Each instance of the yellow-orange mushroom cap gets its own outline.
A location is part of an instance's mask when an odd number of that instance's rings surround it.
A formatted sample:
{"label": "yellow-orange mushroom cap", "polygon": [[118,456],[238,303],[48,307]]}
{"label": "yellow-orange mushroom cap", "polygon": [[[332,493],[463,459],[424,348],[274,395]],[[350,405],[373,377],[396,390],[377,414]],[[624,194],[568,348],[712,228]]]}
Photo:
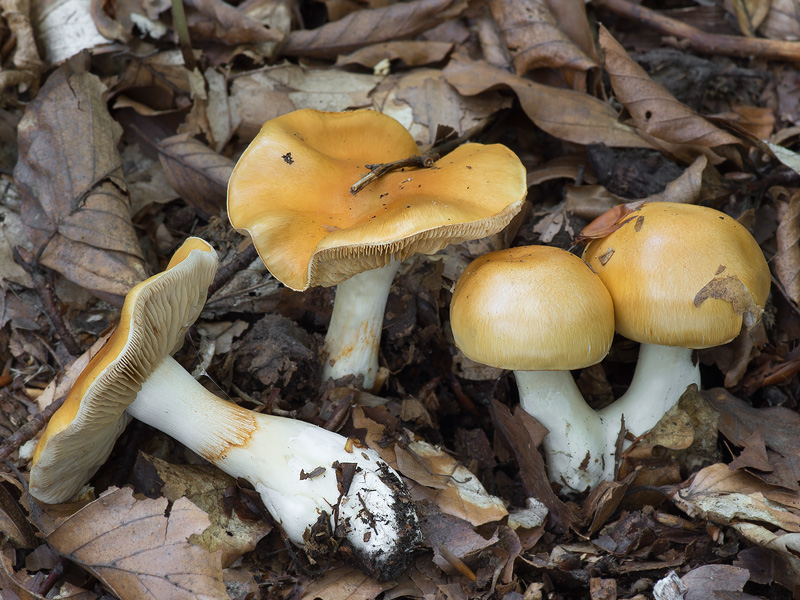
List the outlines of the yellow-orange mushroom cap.
{"label": "yellow-orange mushroom cap", "polygon": [[770,272],[759,245],[742,225],[724,213],[707,207],[667,202],[651,202],[625,216],[623,225],[605,237],[589,241],[582,256],[592,266],[608,289],[614,301],[616,328],[621,335],[641,343],[697,349],[716,346],[729,342],[739,334],[743,323],[750,327],[761,317],[770,289]]}
{"label": "yellow-orange mushroom cap", "polygon": [[185,332],[198,317],[205,303],[207,291],[217,269],[217,255],[211,246],[199,238],[189,238],[174,255],[167,270],[139,283],[127,294],[118,326],[103,348],[95,355],[75,382],[64,403],[53,415],[37,445],[32,461],[29,490],[34,497],[45,502],[61,502],[74,495],[107,459],[116,441],[130,419],[123,411],[135,400],[144,380],[163,358],[173,353],[182,345]]}
{"label": "yellow-orange mushroom cap", "polygon": [[525,169],[515,154],[502,145],[466,144],[447,155],[429,169],[408,169],[387,174],[352,196],[350,189],[369,169],[366,165],[390,162],[420,153],[413,138],[397,120],[370,109],[335,114],[308,109],[296,111],[268,121],[237,163],[228,185],[228,215],[233,226],[249,232],[260,256],[272,274],[290,288],[301,291],[313,286],[333,286],[360,272],[384,266],[393,259],[402,260],[414,253],[433,254],[447,245],[499,232],[521,208],[527,191]]}
{"label": "yellow-orange mushroom cap", "polygon": [[455,286],[451,304],[451,325],[456,345],[468,358],[491,366],[518,371],[572,370],[596,364],[609,352],[614,332],[613,307],[610,295],[601,281],[582,259],[566,251],[548,246],[525,246],[492,252],[478,258],[468,265]]}

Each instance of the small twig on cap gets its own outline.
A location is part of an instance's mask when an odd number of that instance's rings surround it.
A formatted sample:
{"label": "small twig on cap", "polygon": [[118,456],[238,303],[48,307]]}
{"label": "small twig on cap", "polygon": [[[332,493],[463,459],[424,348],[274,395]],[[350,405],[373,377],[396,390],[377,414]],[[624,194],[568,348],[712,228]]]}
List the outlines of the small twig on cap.
{"label": "small twig on cap", "polygon": [[0,447],[0,461],[3,461],[22,445],[35,437],[38,432],[46,425],[54,413],[64,402],[67,396],[67,394],[59,398],[46,407],[43,411],[33,416],[28,422],[18,429],[15,433],[8,437]]}
{"label": "small twig on cap", "polygon": [[32,280],[35,289],[41,298],[46,312],[58,336],[71,356],[79,356],[83,352],[68,329],[57,306],[54,294],[45,275],[41,271],[39,267],[39,257],[41,250],[34,259],[29,262],[22,257],[18,247],[13,247],[12,252],[14,260],[28,273]]}
{"label": "small twig on cap", "polygon": [[479,128],[472,128],[457,138],[451,139],[433,147],[423,154],[408,157],[387,163],[364,165],[371,170],[357,182],[350,187],[350,194],[355,195],[369,184],[390,172],[405,168],[432,168],[435,162],[475,135]]}

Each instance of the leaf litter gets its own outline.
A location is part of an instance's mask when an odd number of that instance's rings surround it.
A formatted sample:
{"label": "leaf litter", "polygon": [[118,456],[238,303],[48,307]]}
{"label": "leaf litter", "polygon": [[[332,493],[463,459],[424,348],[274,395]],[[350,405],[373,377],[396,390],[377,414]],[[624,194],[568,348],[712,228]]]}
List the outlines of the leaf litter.
{"label": "leaf litter", "polygon": [[[628,0],[493,0],[481,6],[450,0],[290,3],[280,1],[186,2],[192,58],[175,46],[175,21],[165,2],[94,4],[41,0],[31,4],[0,2],[0,376],[0,594],[5,598],[150,598],[499,598],[790,598],[800,584],[800,423],[799,190],[796,73],[785,57],[797,55],[798,18],[788,2],[689,2],[684,9],[637,10]],[[448,311],[452,286],[469,261],[490,250],[539,242],[570,249],[578,232],[603,236],[625,219],[626,203],[665,200],[708,205],[724,211],[752,230],[773,270],[772,294],[759,324],[726,346],[697,353],[707,390],[689,390],[653,430],[625,450],[614,482],[604,482],[585,497],[563,497],[547,482],[546,465],[537,449],[547,431],[519,408],[512,375],[470,361],[453,347]],[[129,288],[162,268],[174,248],[190,233],[208,239],[229,269],[177,359],[214,392],[255,410],[313,422],[368,444],[402,472],[418,505],[425,537],[406,573],[395,581],[379,583],[341,561],[313,564],[285,542],[249,487],[215,471],[174,441],[136,424],[121,437],[113,456],[74,503],[42,508],[26,495],[26,440],[41,428],[42,412],[62,398],[118,317],[118,305]],[[330,315],[331,289],[290,292],[272,278],[224,216],[227,179],[236,160],[264,121],[299,108],[344,110],[362,107],[380,109],[406,125],[425,152],[446,130],[486,143],[505,143],[519,155],[529,174],[528,206],[505,233],[464,244],[404,265],[390,295],[380,356],[386,383],[377,394],[319,380],[322,340]],[[625,390],[635,362],[636,346],[618,337],[608,358],[577,377],[585,399],[597,408]],[[737,282],[717,277],[697,300],[721,297],[747,314],[749,293]]]}

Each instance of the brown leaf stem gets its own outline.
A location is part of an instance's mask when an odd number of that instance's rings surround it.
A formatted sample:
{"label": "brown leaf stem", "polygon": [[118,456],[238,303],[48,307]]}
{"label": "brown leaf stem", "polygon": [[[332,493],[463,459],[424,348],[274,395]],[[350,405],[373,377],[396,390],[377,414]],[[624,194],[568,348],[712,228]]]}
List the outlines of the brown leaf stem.
{"label": "brown leaf stem", "polygon": [[595,6],[606,9],[620,16],[635,20],[664,34],[674,36],[687,41],[693,50],[704,53],[742,57],[758,56],[765,59],[800,61],[800,42],[786,41],[715,34],[708,33],[687,24],[626,0],[592,0]]}

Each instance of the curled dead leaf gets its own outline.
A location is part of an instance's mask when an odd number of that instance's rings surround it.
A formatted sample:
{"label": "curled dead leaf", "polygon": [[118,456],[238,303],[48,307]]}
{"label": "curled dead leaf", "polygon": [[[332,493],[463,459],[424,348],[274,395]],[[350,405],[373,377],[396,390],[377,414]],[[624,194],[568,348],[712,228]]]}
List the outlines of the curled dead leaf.
{"label": "curled dead leaf", "polygon": [[612,86],[618,99],[630,113],[637,127],[651,135],[671,143],[687,144],[709,148],[721,145],[738,143],[738,139],[714,126],[687,106],[680,102],[661,85],[653,81],[641,67],[628,56],[624,49],[602,25],[599,34],[599,42],[605,53],[605,67],[610,77]]}

